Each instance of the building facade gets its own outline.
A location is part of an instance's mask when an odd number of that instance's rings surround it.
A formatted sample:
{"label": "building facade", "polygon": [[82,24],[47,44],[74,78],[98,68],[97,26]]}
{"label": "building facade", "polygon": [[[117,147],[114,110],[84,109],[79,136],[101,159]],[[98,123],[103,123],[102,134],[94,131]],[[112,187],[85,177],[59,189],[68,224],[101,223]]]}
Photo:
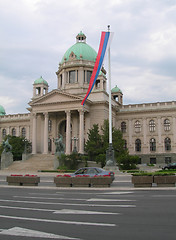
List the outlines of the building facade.
{"label": "building facade", "polygon": [[[46,154],[55,152],[55,146],[54,141],[61,133],[65,146],[65,150],[66,154],[70,154],[74,150],[75,144],[79,153],[84,153],[84,145],[87,139],[88,130],[95,124],[103,125],[104,119],[108,119],[109,113],[109,97],[106,88],[107,83],[106,70],[102,68],[91,94],[82,107],[81,103],[87,91],[97,54],[95,50],[86,43],[86,37],[81,31],[76,37],[76,43],[67,50],[62,58],[56,73],[57,79],[57,88],[49,92],[49,87],[48,82],[41,77],[34,81],[32,98],[29,104],[28,113],[24,114],[20,114],[6,115],[4,108],[0,105],[0,143],[6,135],[21,136],[26,138],[32,142],[32,153]],[[112,122],[113,126],[121,130],[125,141],[125,145],[128,149],[130,154],[140,156],[141,163],[163,163],[176,161],[176,102],[167,102],[127,105],[123,105],[123,92],[116,86],[111,90],[112,100]]]}

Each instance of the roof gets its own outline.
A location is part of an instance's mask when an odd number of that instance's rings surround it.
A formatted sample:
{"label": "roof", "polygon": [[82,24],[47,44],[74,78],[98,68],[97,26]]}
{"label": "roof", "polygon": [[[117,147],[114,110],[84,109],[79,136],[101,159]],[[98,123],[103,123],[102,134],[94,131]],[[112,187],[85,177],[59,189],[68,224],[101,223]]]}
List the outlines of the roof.
{"label": "roof", "polygon": [[48,82],[42,78],[42,75],[40,78],[35,80],[34,83],[35,84],[39,84],[43,83],[47,85],[48,85]]}
{"label": "roof", "polygon": [[117,86],[117,84],[111,91],[111,93],[115,93],[119,92],[122,93],[122,92]]}
{"label": "roof", "polygon": [[4,107],[1,105],[0,106],[0,116],[2,116],[6,114]]}
{"label": "roof", "polygon": [[62,63],[69,60],[69,57],[72,52],[75,54],[75,58],[78,60],[80,60],[81,59],[95,62],[96,61],[97,53],[94,49],[85,42],[86,37],[81,31],[77,36],[77,43],[70,47],[65,53],[61,61],[61,63]]}

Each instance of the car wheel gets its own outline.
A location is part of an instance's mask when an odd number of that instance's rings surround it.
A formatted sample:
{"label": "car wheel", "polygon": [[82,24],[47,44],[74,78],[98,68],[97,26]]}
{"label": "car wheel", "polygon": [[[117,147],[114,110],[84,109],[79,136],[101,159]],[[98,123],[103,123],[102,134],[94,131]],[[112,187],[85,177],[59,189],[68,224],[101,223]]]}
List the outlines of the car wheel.
{"label": "car wheel", "polygon": [[165,166],[164,170],[168,170],[167,166],[166,168]]}

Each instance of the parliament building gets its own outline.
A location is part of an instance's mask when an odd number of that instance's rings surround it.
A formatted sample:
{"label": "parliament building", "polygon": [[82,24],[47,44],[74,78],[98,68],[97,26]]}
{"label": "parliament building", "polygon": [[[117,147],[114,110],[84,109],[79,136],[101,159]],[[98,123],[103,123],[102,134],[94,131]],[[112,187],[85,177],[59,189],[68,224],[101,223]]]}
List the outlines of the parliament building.
{"label": "parliament building", "polygon": [[[88,137],[88,131],[95,124],[103,125],[104,120],[109,118],[109,96],[107,92],[107,83],[106,70],[102,68],[91,93],[82,107],[81,103],[87,91],[91,75],[96,61],[97,53],[93,48],[86,43],[86,37],[84,33],[80,32],[76,37],[76,43],[67,50],[60,61],[56,74],[57,78],[57,88],[50,91],[48,82],[41,77],[33,82],[33,93],[31,93],[31,100],[29,103],[28,112],[24,114],[12,114],[6,115],[4,107],[0,105],[0,142],[2,142],[5,136],[9,134],[13,136],[20,136],[24,137],[32,142],[32,154],[53,154],[55,150],[54,140],[61,134],[65,145],[65,153],[70,154],[73,150],[75,142],[79,153],[84,153],[84,145]],[[112,102],[112,125],[116,128],[122,131],[125,142],[125,147],[127,147],[131,155],[138,155],[142,163],[152,163],[156,164],[172,162],[176,161],[176,101],[123,105],[123,92],[116,86],[111,90]]]}

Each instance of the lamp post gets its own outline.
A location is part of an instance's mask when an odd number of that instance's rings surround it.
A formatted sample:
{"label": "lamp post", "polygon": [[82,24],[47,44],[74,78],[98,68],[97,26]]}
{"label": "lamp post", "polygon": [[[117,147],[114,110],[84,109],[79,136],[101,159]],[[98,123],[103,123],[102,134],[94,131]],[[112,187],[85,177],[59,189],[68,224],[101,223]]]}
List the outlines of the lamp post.
{"label": "lamp post", "polygon": [[78,138],[74,137],[73,136],[72,141],[74,141],[74,145],[73,152],[77,152],[76,141],[78,141]]}

